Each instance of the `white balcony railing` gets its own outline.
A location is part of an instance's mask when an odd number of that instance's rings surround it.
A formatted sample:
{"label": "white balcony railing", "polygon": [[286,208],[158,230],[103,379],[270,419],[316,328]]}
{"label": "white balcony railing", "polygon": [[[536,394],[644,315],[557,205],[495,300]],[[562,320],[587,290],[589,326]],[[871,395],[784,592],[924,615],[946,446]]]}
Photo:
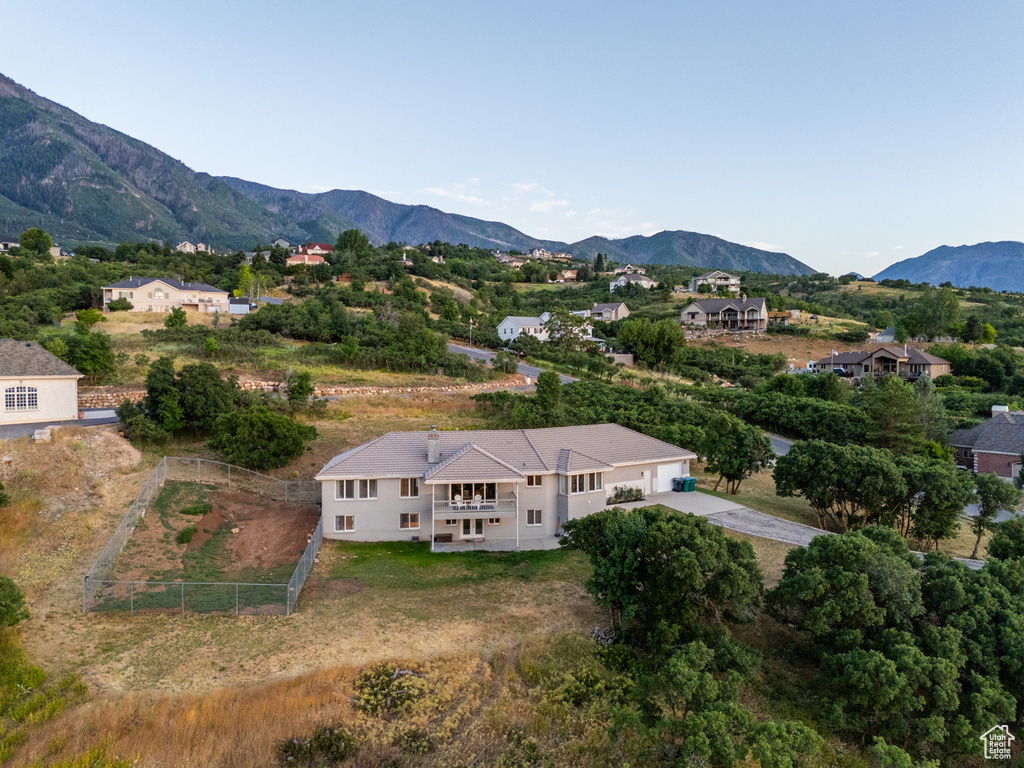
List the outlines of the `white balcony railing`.
{"label": "white balcony railing", "polygon": [[440,500],[434,501],[433,507],[435,514],[442,515],[446,512],[470,512],[479,511],[482,516],[498,516],[485,513],[516,513],[516,499],[496,499],[488,500],[484,499],[479,501],[458,501]]}

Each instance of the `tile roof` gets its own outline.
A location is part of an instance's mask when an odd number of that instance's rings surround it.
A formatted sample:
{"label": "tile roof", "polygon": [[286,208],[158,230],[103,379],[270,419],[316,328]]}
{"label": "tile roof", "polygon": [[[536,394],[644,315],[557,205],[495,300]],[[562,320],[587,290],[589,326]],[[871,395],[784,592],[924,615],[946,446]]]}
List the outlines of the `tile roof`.
{"label": "tile roof", "polygon": [[508,316],[501,322],[511,321],[516,325],[521,327],[526,326],[534,327],[535,326],[542,326],[543,322],[540,317],[520,316]]}
{"label": "tile roof", "polygon": [[109,288],[116,289],[137,289],[158,281],[180,291],[196,291],[220,293],[228,293],[213,286],[199,282],[182,282],[168,278],[156,277],[133,277],[102,287],[105,289]]}
{"label": "tile roof", "polygon": [[957,430],[950,435],[948,442],[952,446],[973,448],[975,452],[987,452],[1019,455],[1024,452],[1024,412],[1019,411],[997,413],[989,420],[971,429]]}
{"label": "tile roof", "polygon": [[424,480],[429,483],[517,481],[525,477],[524,473],[475,445],[467,444],[464,448],[454,455],[425,472]]}
{"label": "tile roof", "polygon": [[0,339],[0,377],[57,376],[66,377],[70,376],[79,377],[83,376],[77,370],[36,343],[11,339]]}
{"label": "tile roof", "polygon": [[949,364],[948,361],[926,352],[908,347],[904,353],[904,347],[892,346],[882,346],[874,350],[847,352],[823,358],[817,363],[822,364],[830,362],[837,365],[860,364],[878,352],[884,351],[899,359],[906,359],[909,364],[933,365],[938,364]]}
{"label": "tile roof", "polygon": [[[341,478],[374,477],[423,477],[437,483],[463,467],[467,473],[504,472],[502,479],[513,477],[513,472],[523,475],[540,473],[598,471],[640,462],[695,459],[695,453],[615,424],[598,424],[526,430],[443,431],[439,433],[440,464],[432,465],[427,462],[427,432],[393,432],[334,457],[315,477],[319,480]],[[461,473],[453,480],[463,480]]]}

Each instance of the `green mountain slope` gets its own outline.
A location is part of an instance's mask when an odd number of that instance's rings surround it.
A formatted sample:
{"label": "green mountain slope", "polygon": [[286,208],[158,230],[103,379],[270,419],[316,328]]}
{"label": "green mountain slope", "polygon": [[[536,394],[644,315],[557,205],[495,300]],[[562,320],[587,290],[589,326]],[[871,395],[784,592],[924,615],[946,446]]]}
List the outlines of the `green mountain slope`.
{"label": "green mountain slope", "polygon": [[420,243],[438,240],[486,248],[566,250],[585,258],[602,252],[619,262],[678,264],[807,275],[814,270],[791,257],[741,246],[707,235],[679,231],[613,241],[595,237],[574,244],[534,238],[506,224],[447,213],[428,206],[396,204],[366,192],[338,190],[314,194],[279,189],[244,180],[196,172],[153,147],[93,121],[37,95],[0,74],[0,235],[16,235],[31,225],[44,228],[65,246],[85,242],[115,243],[124,240],[180,241],[205,242],[225,251],[251,247],[280,235],[294,242],[333,242],[342,230],[359,227],[376,245],[391,241]]}
{"label": "green mountain slope", "polygon": [[873,279],[906,279],[913,283],[927,282],[936,285],[946,282],[963,287],[975,286],[1024,293],[1024,242],[1010,241],[1001,241],[959,246],[940,246],[920,256],[897,262],[875,275]]}
{"label": "green mountain slope", "polygon": [[198,173],[147,144],[91,121],[0,76],[0,197],[0,231],[16,233],[28,226],[44,226],[60,240],[90,240],[116,242],[123,239],[178,240],[204,241],[220,248],[230,248],[259,239],[269,241],[277,232],[294,239],[333,236],[328,228],[304,225],[272,212],[209,174]]}

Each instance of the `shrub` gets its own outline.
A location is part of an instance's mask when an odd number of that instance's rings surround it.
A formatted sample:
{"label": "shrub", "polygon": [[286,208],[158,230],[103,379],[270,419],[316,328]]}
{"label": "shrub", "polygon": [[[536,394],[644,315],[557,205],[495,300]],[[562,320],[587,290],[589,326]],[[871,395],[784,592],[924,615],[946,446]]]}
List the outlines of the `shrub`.
{"label": "shrub", "polygon": [[347,731],[340,727],[323,726],[316,729],[308,739],[287,739],[279,743],[277,749],[277,756],[281,766],[319,766],[327,764],[335,764],[352,756],[356,749],[355,740]]}
{"label": "shrub", "polygon": [[110,301],[107,305],[107,309],[110,311],[127,311],[134,308],[132,304],[126,298],[120,298]]}
{"label": "shrub", "polygon": [[644,494],[642,488],[621,487],[616,489],[608,504],[612,504],[636,501],[644,500]]}
{"label": "shrub", "polygon": [[420,697],[423,692],[423,679],[415,670],[404,670],[388,663],[380,663],[361,672],[355,684],[356,695],[355,700],[356,707],[370,714],[398,709],[403,705]]}
{"label": "shrub", "polygon": [[184,310],[176,307],[172,309],[171,313],[165,319],[164,324],[166,328],[179,328],[187,325],[187,316]]}
{"label": "shrub", "polygon": [[29,613],[24,604],[24,595],[15,583],[8,577],[0,576],[0,629],[14,626],[21,621],[29,618]]}
{"label": "shrub", "polygon": [[185,507],[180,510],[180,513],[184,515],[195,516],[201,516],[206,514],[212,510],[212,504],[208,503],[200,503],[191,506]]}
{"label": "shrub", "polygon": [[195,525],[190,525],[180,531],[177,535],[176,540],[178,544],[186,544],[190,543],[194,535],[199,528]]}
{"label": "shrub", "polygon": [[213,435],[208,443],[208,447],[222,452],[234,463],[247,468],[260,471],[284,466],[305,452],[304,443],[317,437],[316,427],[300,424],[263,406],[256,405],[244,410],[236,411],[220,416],[214,424]]}

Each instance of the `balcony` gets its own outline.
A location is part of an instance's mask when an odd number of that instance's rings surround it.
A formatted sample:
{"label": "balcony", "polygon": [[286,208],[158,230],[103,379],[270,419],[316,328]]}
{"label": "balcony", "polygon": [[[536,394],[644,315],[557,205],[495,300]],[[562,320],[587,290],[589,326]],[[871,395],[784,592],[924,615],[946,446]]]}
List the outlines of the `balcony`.
{"label": "balcony", "polygon": [[499,517],[514,516],[517,508],[516,498],[508,498],[486,499],[465,501],[437,500],[433,501],[433,510],[435,518],[443,518],[460,519],[476,517]]}

